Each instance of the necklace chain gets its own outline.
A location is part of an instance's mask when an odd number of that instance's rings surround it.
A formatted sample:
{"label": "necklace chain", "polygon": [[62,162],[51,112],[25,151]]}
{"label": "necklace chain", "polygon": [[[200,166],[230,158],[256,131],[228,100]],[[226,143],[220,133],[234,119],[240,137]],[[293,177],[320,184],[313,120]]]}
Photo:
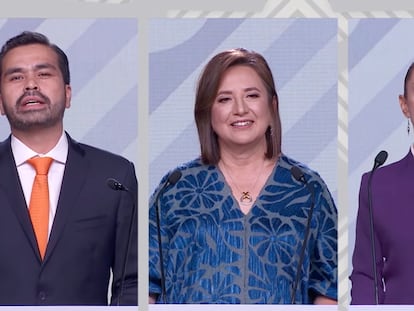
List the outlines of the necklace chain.
{"label": "necklace chain", "polygon": [[251,205],[253,201],[253,198],[251,193],[255,190],[257,182],[259,178],[262,174],[264,166],[264,162],[262,166],[259,174],[257,174],[256,178],[249,188],[253,188],[252,189],[251,191],[241,191],[237,184],[232,177],[232,176],[223,161],[221,161],[222,166],[223,170],[228,176],[231,182],[236,188],[241,195],[239,199],[239,203],[242,205],[247,206]]}

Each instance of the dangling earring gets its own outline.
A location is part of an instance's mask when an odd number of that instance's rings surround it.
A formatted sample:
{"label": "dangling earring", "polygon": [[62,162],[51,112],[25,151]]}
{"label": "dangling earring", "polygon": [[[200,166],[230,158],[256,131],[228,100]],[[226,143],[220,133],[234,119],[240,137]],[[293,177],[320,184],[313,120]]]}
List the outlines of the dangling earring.
{"label": "dangling earring", "polygon": [[410,133],[410,120],[408,117],[407,122],[407,135],[411,134]]}

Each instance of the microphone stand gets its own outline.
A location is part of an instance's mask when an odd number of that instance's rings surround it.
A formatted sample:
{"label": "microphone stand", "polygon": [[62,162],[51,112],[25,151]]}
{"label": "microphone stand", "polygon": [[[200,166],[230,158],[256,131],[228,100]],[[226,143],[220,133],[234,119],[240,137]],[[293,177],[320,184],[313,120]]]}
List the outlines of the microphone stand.
{"label": "microphone stand", "polygon": [[297,272],[291,296],[291,304],[295,304],[295,297],[301,274],[301,269],[303,262],[307,243],[309,238],[311,221],[313,213],[315,202],[315,195],[313,187],[309,184],[305,178],[304,174],[301,169],[297,166],[293,166],[291,169],[291,173],[294,178],[298,181],[305,185],[311,195],[311,205],[309,210],[303,244],[302,245],[299,260],[297,267]]}
{"label": "microphone stand", "polygon": [[128,232],[127,247],[126,247],[122,269],[120,288],[120,292],[117,301],[117,306],[120,306],[121,301],[124,291],[124,287],[127,263],[131,245],[133,226],[134,219],[135,219],[137,214],[137,210],[134,197],[130,190],[125,186],[121,183],[115,179],[109,178],[107,181],[107,185],[112,189],[116,191],[124,191],[128,193],[131,199],[133,204],[133,208],[129,224]]}
{"label": "microphone stand", "polygon": [[370,230],[371,246],[372,266],[374,282],[374,292],[375,304],[379,305],[378,282],[377,270],[376,261],[376,252],[375,247],[374,228],[373,218],[372,195],[372,185],[371,185],[375,170],[382,165],[385,161],[388,155],[386,151],[380,151],[375,158],[373,167],[370,173],[368,181],[368,198],[369,210]]}
{"label": "microphone stand", "polygon": [[156,217],[157,231],[158,244],[159,254],[160,267],[161,281],[161,300],[165,305],[166,301],[166,288],[165,279],[164,262],[162,245],[161,234],[161,225],[160,214],[159,201],[165,190],[168,186],[176,184],[179,179],[180,179],[182,174],[179,170],[174,170],[169,176],[167,180],[158,193],[155,200]]}

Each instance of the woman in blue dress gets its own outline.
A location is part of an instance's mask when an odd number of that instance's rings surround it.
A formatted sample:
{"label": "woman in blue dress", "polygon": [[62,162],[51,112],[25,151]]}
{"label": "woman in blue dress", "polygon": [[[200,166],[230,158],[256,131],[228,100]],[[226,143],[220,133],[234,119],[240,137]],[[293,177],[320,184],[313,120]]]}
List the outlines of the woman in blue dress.
{"label": "woman in blue dress", "polygon": [[[266,60],[258,53],[241,49],[223,51],[213,57],[205,67],[198,82],[195,104],[195,115],[202,156],[173,170],[164,177],[150,200],[149,239],[149,283],[150,302],[169,303],[202,303],[285,304],[289,303],[316,304],[337,303],[337,211],[332,198],[324,182],[317,173],[306,166],[290,158],[281,152],[281,125],[278,107],[278,99],[272,74]],[[292,166],[296,169],[296,180],[292,175]]]}

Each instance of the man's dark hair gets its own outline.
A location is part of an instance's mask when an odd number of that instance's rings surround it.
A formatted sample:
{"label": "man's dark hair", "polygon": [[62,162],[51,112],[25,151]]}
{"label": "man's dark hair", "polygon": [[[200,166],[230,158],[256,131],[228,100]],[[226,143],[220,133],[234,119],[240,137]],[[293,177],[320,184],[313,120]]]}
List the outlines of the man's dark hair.
{"label": "man's dark hair", "polygon": [[65,84],[70,84],[70,79],[69,62],[66,54],[56,45],[50,42],[48,38],[44,35],[40,33],[28,31],[25,31],[20,34],[16,36],[9,39],[2,47],[0,51],[0,78],[2,74],[2,63],[3,59],[8,52],[13,49],[17,47],[33,44],[40,44],[49,47],[54,50],[58,57],[58,62],[59,68],[62,74],[63,78]]}

